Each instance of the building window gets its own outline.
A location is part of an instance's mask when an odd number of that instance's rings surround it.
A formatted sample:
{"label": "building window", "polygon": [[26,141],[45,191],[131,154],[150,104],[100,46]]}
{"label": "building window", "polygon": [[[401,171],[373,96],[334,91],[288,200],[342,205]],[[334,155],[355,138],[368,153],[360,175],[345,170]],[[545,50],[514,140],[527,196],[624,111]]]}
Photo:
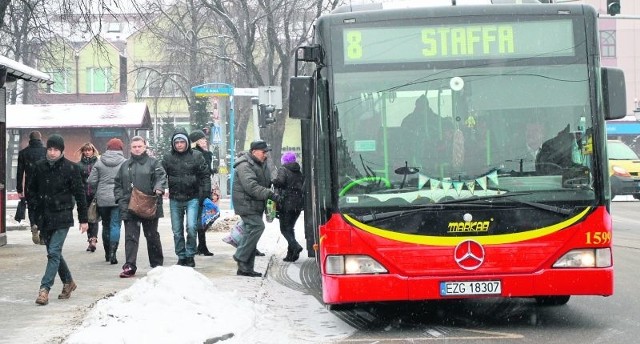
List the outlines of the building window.
{"label": "building window", "polygon": [[616,30],[604,30],[600,32],[600,43],[601,57],[616,57]]}
{"label": "building window", "polygon": [[113,92],[113,82],[111,79],[111,68],[87,68],[87,93],[108,93]]}
{"label": "building window", "polygon": [[179,87],[174,80],[169,77],[160,74],[154,71],[147,69],[138,70],[136,81],[136,89],[138,97],[177,97],[181,96]]}
{"label": "building window", "polygon": [[50,70],[46,72],[51,76],[51,79],[54,83],[51,85],[47,85],[45,91],[46,93],[61,94],[66,94],[71,93],[70,78],[70,69],[59,68],[57,69]]}
{"label": "building window", "polygon": [[121,31],[121,27],[120,23],[116,22],[110,22],[108,25],[107,32],[112,33],[122,32]]}

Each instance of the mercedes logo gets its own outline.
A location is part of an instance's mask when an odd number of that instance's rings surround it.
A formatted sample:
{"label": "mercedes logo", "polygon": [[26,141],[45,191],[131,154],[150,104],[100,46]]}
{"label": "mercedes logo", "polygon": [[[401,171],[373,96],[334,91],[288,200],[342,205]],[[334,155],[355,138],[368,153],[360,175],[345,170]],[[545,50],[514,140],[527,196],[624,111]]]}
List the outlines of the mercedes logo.
{"label": "mercedes logo", "polygon": [[474,270],[481,266],[484,261],[485,257],[485,252],[483,247],[477,242],[473,240],[467,240],[462,242],[457,245],[454,251],[454,257],[455,261],[462,269],[469,270]]}

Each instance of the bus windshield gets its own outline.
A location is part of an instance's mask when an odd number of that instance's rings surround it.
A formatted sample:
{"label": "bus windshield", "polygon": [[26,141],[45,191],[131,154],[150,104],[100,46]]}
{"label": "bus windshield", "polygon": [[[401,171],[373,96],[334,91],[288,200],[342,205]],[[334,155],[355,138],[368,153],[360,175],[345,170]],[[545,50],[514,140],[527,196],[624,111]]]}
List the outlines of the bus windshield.
{"label": "bus windshield", "polygon": [[590,200],[594,198],[590,177],[592,168],[590,145],[592,125],[586,58],[576,57],[549,64],[552,59],[527,58],[506,60],[493,59],[475,63],[434,63],[426,70],[416,63],[375,64],[350,71],[347,67],[333,73],[334,112],[338,119],[338,174],[340,189],[340,203],[344,206],[357,206],[362,203],[355,196],[367,196],[383,201],[394,199],[401,203],[437,203],[466,198],[513,192],[528,192],[541,195],[535,201],[556,200]]}

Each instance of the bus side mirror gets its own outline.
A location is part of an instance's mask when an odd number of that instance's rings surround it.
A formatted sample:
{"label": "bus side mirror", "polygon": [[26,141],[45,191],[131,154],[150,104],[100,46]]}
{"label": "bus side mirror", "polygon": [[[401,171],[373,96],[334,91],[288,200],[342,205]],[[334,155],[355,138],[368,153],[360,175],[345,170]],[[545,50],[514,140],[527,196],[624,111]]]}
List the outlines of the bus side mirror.
{"label": "bus side mirror", "polygon": [[604,107],[605,120],[619,119],[625,117],[627,113],[626,106],[626,88],[624,74],[621,69],[608,67],[603,67],[601,70],[602,85],[603,89]]}
{"label": "bus side mirror", "polygon": [[298,76],[290,78],[289,105],[289,117],[296,119],[310,119],[312,112],[314,100],[314,82],[312,77],[308,76]]}

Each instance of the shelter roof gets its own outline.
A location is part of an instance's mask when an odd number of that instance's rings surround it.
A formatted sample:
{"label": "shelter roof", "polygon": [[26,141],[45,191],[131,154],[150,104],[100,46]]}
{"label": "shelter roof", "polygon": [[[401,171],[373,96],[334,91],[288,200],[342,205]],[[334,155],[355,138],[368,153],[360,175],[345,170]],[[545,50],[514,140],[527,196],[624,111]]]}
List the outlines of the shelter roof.
{"label": "shelter roof", "polygon": [[146,103],[91,104],[74,103],[72,104],[33,104],[7,105],[7,128],[17,129],[26,128],[94,128],[113,127],[136,128],[146,128],[150,129],[152,124],[149,111]]}
{"label": "shelter roof", "polygon": [[13,60],[1,55],[0,56],[0,67],[4,67],[6,69],[8,78],[7,77],[7,81],[12,81],[16,79],[23,79],[29,81],[42,83],[53,84],[53,82],[48,74],[39,71],[35,69]]}

